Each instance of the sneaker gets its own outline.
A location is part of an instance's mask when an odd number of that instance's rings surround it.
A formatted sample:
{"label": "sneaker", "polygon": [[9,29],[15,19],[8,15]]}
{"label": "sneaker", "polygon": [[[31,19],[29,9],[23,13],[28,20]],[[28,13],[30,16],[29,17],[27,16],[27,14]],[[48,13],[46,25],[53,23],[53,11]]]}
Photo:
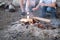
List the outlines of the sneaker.
{"label": "sneaker", "polygon": [[22,12],[21,15],[24,16],[26,15],[26,12]]}

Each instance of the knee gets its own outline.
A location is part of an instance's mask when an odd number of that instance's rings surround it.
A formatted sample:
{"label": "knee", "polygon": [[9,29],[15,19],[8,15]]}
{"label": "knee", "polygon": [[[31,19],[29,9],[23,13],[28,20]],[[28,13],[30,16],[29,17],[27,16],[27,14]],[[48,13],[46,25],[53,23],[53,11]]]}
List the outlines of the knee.
{"label": "knee", "polygon": [[47,8],[44,6],[38,6],[41,8]]}
{"label": "knee", "polygon": [[49,7],[47,8],[47,12],[56,12],[55,8]]}
{"label": "knee", "polygon": [[51,12],[52,10],[51,6],[50,8],[49,6],[47,9],[47,12]]}
{"label": "knee", "polygon": [[46,11],[46,6],[40,6],[40,10],[45,11]]}

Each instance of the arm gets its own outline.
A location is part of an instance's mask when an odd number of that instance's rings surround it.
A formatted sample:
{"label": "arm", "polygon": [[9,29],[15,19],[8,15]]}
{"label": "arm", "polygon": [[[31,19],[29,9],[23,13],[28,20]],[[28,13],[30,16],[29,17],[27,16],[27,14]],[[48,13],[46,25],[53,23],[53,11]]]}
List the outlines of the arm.
{"label": "arm", "polygon": [[50,4],[45,4],[45,6],[56,7],[56,0],[52,0],[52,3]]}
{"label": "arm", "polygon": [[33,10],[33,11],[37,10],[43,1],[44,0],[40,0],[37,6],[31,10]]}
{"label": "arm", "polygon": [[52,3],[50,4],[45,4],[45,6],[56,7],[56,3]]}
{"label": "arm", "polygon": [[34,8],[33,9],[33,10],[37,10],[39,7],[40,6],[45,6],[56,7],[56,0],[52,0],[52,3],[51,4],[47,4],[41,3],[44,1],[40,0],[39,4]]}
{"label": "arm", "polygon": [[39,8],[39,7],[43,1],[44,0],[40,0],[37,6],[35,7],[38,8]]}

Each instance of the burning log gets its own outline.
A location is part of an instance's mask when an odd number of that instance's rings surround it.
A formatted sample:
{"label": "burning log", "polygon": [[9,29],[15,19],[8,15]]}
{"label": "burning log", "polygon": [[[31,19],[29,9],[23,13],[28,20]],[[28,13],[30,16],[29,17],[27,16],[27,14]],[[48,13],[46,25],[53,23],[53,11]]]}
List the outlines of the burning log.
{"label": "burning log", "polygon": [[24,23],[27,23],[32,24],[33,23],[33,19],[22,18],[20,21]]}
{"label": "burning log", "polygon": [[44,28],[45,30],[45,26],[42,24],[37,24],[38,28]]}
{"label": "burning log", "polygon": [[33,23],[33,19],[29,17],[29,12],[27,12],[27,18],[23,18],[19,21],[26,23],[32,24]]}
{"label": "burning log", "polygon": [[32,22],[34,20],[30,19],[23,18],[19,21],[24,22]]}
{"label": "burning log", "polygon": [[51,20],[43,18],[35,17],[31,18],[27,18],[29,19],[25,18],[23,18],[19,21],[24,22],[32,22],[32,23],[37,21],[37,20],[41,21],[48,22],[48,23],[52,21]]}
{"label": "burning log", "polygon": [[[24,23],[34,24],[38,22],[39,23],[40,21],[44,21],[45,22],[50,23],[51,20],[43,18],[35,17],[31,18],[22,18],[20,21]],[[39,24],[38,24],[38,28],[40,26],[44,26]]]}
{"label": "burning log", "polygon": [[22,18],[20,21],[24,23],[26,25],[27,24],[31,24],[29,25],[37,23],[36,26],[39,28],[45,29],[45,28],[44,24],[41,24],[40,21],[41,21],[45,22],[50,23],[51,20],[43,18],[35,17],[30,18],[29,16],[29,12],[27,12],[27,18]]}
{"label": "burning log", "polygon": [[49,19],[41,18],[37,17],[33,17],[33,19],[36,19],[41,21],[48,22],[48,23],[52,21]]}

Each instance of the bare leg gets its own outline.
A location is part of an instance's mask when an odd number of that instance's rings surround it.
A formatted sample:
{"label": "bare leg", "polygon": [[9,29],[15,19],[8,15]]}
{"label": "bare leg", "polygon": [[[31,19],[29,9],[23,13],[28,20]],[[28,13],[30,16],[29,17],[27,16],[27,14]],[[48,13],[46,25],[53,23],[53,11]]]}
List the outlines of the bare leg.
{"label": "bare leg", "polygon": [[30,0],[27,0],[26,3],[26,9],[25,7],[26,12],[29,12],[30,2]]}
{"label": "bare leg", "polygon": [[24,9],[24,0],[20,0],[20,7],[22,12],[26,11]]}

